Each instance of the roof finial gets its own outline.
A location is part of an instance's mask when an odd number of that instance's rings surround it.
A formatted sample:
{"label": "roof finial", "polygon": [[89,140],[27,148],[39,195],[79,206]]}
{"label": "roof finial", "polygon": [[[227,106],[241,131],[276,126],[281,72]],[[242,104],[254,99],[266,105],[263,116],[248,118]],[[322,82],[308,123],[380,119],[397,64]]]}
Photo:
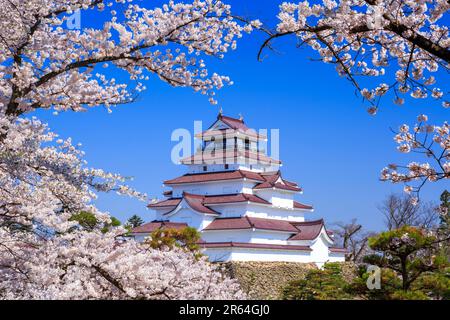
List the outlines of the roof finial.
{"label": "roof finial", "polygon": [[223,112],[223,110],[221,106],[219,109],[219,116],[222,116]]}
{"label": "roof finial", "polygon": [[244,118],[242,114],[240,112],[239,114],[239,120],[243,122]]}

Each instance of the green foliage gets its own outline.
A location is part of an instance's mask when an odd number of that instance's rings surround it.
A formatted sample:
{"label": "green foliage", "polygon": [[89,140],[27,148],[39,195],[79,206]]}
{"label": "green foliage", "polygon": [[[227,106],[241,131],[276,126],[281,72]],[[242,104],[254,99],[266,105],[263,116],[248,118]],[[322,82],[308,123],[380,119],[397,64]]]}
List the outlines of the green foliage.
{"label": "green foliage", "polygon": [[429,300],[429,298],[426,294],[421,291],[417,290],[412,290],[406,291],[402,290],[398,290],[391,294],[390,299],[393,300]]}
{"label": "green foliage", "polygon": [[72,215],[69,221],[78,221],[78,226],[74,228],[80,227],[85,230],[92,231],[96,229],[100,229],[104,233],[108,232],[112,227],[117,227],[121,225],[121,222],[117,218],[110,216],[111,223],[100,223],[93,213],[84,211],[79,212],[79,213]]}
{"label": "green foliage", "polygon": [[367,285],[367,281],[370,275],[367,271],[366,267],[362,265],[358,271],[358,276],[353,281],[347,288],[347,292],[357,297],[372,300],[388,300],[392,299],[392,294],[397,291],[401,289],[402,285],[401,280],[395,272],[389,269],[381,269],[380,289],[369,290]]}
{"label": "green foliage", "polygon": [[154,249],[171,249],[175,247],[182,248],[189,251],[193,252],[197,256],[202,256],[199,252],[200,247],[199,247],[198,243],[201,237],[200,233],[194,228],[190,227],[180,229],[170,228],[164,228],[158,229],[152,232],[149,239],[147,243]]}
{"label": "green foliage", "polygon": [[134,215],[128,219],[125,225],[127,228],[132,229],[141,226],[144,222],[144,220],[139,216],[135,214],[136,215]]}
{"label": "green foliage", "polygon": [[91,231],[98,227],[98,221],[94,214],[90,212],[82,211],[76,214],[75,214],[70,217],[69,221],[77,221],[80,227],[81,227],[86,230]]}
{"label": "green foliage", "polygon": [[351,299],[352,297],[346,290],[348,285],[342,276],[342,269],[339,263],[327,263],[322,270],[318,270],[314,269],[309,271],[306,275],[304,279],[290,282],[283,290],[282,297],[286,300],[336,300]]}
{"label": "green foliage", "polygon": [[426,235],[424,231],[416,227],[404,226],[403,227],[389,231],[383,232],[369,239],[369,245],[374,251],[388,252],[397,256],[409,255],[421,249],[428,248],[436,241],[436,237]]}
{"label": "green foliage", "polygon": [[121,223],[117,218],[110,216],[111,223],[107,224],[105,223],[102,228],[101,230],[104,234],[105,233],[111,230],[111,228],[120,226],[121,224]]}
{"label": "green foliage", "polygon": [[447,208],[450,213],[450,192],[446,190],[441,194],[440,199],[441,203],[441,207],[443,207]]}
{"label": "green foliage", "polygon": [[435,236],[426,234],[424,230],[409,226],[405,226],[394,230],[383,232],[376,236],[369,239],[369,245],[377,254],[365,257],[364,262],[376,265],[383,268],[391,269],[401,276],[402,280],[402,288],[404,291],[408,290],[413,282],[424,272],[433,271],[445,266],[445,262],[440,258],[435,256],[433,250],[433,245],[437,240]]}
{"label": "green foliage", "polygon": [[412,289],[417,291],[418,290],[422,291],[425,294],[433,299],[442,300],[450,300],[450,267],[438,272],[424,274],[413,284]]}

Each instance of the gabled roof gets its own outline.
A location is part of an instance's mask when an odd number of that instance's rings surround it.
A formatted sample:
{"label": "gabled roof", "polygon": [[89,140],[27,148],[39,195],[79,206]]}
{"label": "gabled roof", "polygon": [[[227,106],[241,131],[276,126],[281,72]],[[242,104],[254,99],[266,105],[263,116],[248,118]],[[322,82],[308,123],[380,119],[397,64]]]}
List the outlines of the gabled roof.
{"label": "gabled roof", "polygon": [[309,246],[295,245],[285,245],[267,244],[255,243],[233,242],[204,242],[199,244],[200,246],[207,249],[208,248],[241,248],[260,249],[265,250],[263,249],[283,250],[306,251],[313,251]]}
{"label": "gabled roof", "polygon": [[170,214],[179,206],[183,199],[185,200],[190,207],[196,211],[201,213],[212,214],[221,214],[208,207],[214,205],[247,202],[263,204],[267,205],[271,205],[271,203],[257,196],[250,194],[240,193],[236,194],[218,195],[201,195],[191,194],[184,191],[183,197],[179,198],[172,198],[155,203],[148,204],[148,208],[152,208],[156,209],[160,208],[173,209],[165,214]]}
{"label": "gabled roof", "polygon": [[221,114],[219,114],[217,118],[217,120],[219,120],[226,124],[227,125],[232,129],[238,130],[242,130],[245,131],[250,129],[245,125],[243,118],[239,119],[238,119],[227,116],[225,116]]}
{"label": "gabled roof", "polygon": [[269,205],[271,205],[271,203],[257,196],[250,194],[243,193],[239,193],[237,194],[220,195],[208,196],[204,196],[204,200],[203,200],[205,205],[210,205],[230,203],[248,202],[264,204]]}
{"label": "gabled roof", "polygon": [[280,171],[276,171],[278,172],[268,173],[261,173],[260,175],[264,178],[264,182],[261,183],[255,186],[253,189],[259,190],[264,189],[272,189],[272,188],[298,192],[302,191],[302,190],[297,184],[283,179]]}
{"label": "gabled roof", "polygon": [[[250,138],[267,139],[267,137],[259,134],[254,130],[247,127],[242,118],[238,119],[226,116],[219,114],[216,121],[205,131],[199,134],[196,134],[196,137],[201,138],[214,136],[216,139],[227,138],[234,136],[239,133]],[[228,128],[216,128],[214,127],[219,121],[223,123]]]}
{"label": "gabled roof", "polygon": [[220,214],[206,206],[205,205],[204,200],[204,196],[191,194],[187,193],[183,193],[183,197],[190,207],[196,211],[201,213],[212,214]]}
{"label": "gabled roof", "polygon": [[244,179],[244,178],[257,181],[264,181],[260,174],[254,172],[242,170],[238,170],[234,171],[226,171],[214,172],[191,174],[186,174],[180,177],[173,179],[164,181],[164,184],[169,185],[181,184],[190,183],[197,183],[215,181],[231,180]]}
{"label": "gabled roof", "polygon": [[321,219],[320,220],[300,222],[291,222],[298,230],[299,232],[290,238],[288,239],[293,241],[298,240],[313,240],[317,238],[320,234],[322,230],[323,227],[324,229],[324,221],[325,220]]}
{"label": "gabled roof", "polygon": [[299,230],[288,221],[284,220],[269,219],[244,216],[245,217],[227,218],[220,218],[216,219],[204,229],[205,231],[218,230],[227,230],[250,229],[259,229],[264,230],[283,231],[293,233],[297,233]]}
{"label": "gabled roof", "polygon": [[132,233],[150,233],[158,229],[164,229],[162,228],[171,229],[183,229],[189,226],[185,223],[180,223],[165,221],[152,221],[152,222],[144,224],[138,227],[132,229]]}

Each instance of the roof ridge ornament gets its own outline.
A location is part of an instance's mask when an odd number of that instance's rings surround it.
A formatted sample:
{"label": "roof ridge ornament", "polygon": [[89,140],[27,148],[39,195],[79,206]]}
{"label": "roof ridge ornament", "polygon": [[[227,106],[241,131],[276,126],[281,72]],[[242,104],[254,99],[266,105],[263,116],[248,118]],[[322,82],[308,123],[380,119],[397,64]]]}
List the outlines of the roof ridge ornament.
{"label": "roof ridge ornament", "polygon": [[242,114],[241,113],[237,114],[239,115],[239,120],[242,122],[244,122],[244,118]]}

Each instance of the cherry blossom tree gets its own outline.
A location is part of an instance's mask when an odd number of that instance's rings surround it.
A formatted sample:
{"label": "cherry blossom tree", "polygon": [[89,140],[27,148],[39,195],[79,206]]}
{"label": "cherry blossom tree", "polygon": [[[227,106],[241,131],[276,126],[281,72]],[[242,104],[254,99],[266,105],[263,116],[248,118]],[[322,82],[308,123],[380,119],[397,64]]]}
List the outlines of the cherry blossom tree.
{"label": "cherry blossom tree", "polygon": [[100,227],[85,229],[70,217],[81,211],[92,211],[98,221],[110,222],[109,214],[98,211],[92,203],[98,191],[112,191],[140,198],[146,197],[124,185],[122,176],[86,167],[82,152],[68,140],[61,140],[37,119],[21,119],[13,123],[3,120],[0,127],[9,132],[0,145],[0,279],[0,298],[14,299],[218,299],[244,298],[235,281],[223,277],[221,273],[203,259],[198,260],[194,255],[185,251],[174,249],[170,251],[156,250],[123,237],[128,231],[120,226],[105,233]]}
{"label": "cherry blossom tree", "polygon": [[[145,88],[144,81],[153,74],[173,86],[188,87],[207,95],[214,104],[214,91],[231,82],[228,77],[208,72],[203,56],[221,57],[236,46],[236,39],[242,37],[242,31],[251,31],[251,26],[235,21],[230,14],[230,7],[220,1],[196,0],[189,4],[170,2],[160,8],[148,9],[127,0],[106,1],[98,0],[0,0],[0,279],[0,298],[35,299],[103,299],[107,298],[154,299],[220,299],[245,298],[236,283],[225,277],[204,259],[197,260],[191,253],[175,249],[170,251],[156,250],[124,237],[128,230],[116,226],[105,232],[96,228],[88,230],[71,217],[82,212],[91,212],[100,226],[111,222],[110,215],[95,208],[94,201],[98,192],[113,192],[142,199],[146,196],[128,187],[123,176],[88,167],[82,150],[69,139],[61,139],[39,120],[24,116],[37,109],[52,109],[56,112],[68,110],[79,111],[103,104],[109,111],[112,106],[132,101],[136,94]],[[97,10],[100,15],[110,16],[101,28],[69,29],[66,24],[76,10]],[[109,68],[128,74],[130,80],[123,83],[101,72],[101,68]],[[128,88],[133,81],[136,86]]]}
{"label": "cherry blossom tree", "polygon": [[[151,10],[138,5],[129,0],[115,0],[120,4],[126,5],[124,12],[116,12],[113,1],[91,0],[0,0],[0,109],[7,115],[19,115],[38,108],[81,111],[87,106],[104,105],[108,107],[130,101],[135,93],[145,89],[143,81],[153,74],[173,86],[191,87],[196,91],[209,95],[212,103],[215,90],[230,82],[229,77],[208,73],[202,54],[221,58],[229,50],[236,48],[236,39],[242,36],[243,27],[230,16],[230,7],[219,1],[211,0],[197,0],[190,4],[170,2],[162,7]],[[63,27],[74,10],[98,10],[110,19],[100,29],[90,28],[74,30]],[[98,67],[109,67],[125,71],[137,85],[130,90],[126,83],[117,83],[116,79],[103,75]]]}
{"label": "cherry blossom tree", "polygon": [[429,161],[421,163],[417,162],[412,162],[404,166],[396,164],[391,164],[382,170],[381,178],[395,183],[405,183],[404,191],[414,195],[414,202],[417,202],[417,197],[422,187],[429,181],[433,182],[450,178],[450,125],[446,122],[439,126],[428,124],[428,118],[425,114],[418,117],[418,122],[412,130],[405,123],[400,127],[394,138],[399,145],[397,148],[401,153],[416,153],[423,154]]}
{"label": "cherry blossom tree", "polygon": [[[275,39],[293,34],[298,40],[300,46],[307,46],[318,53],[320,61],[334,65],[338,74],[350,81],[358,93],[369,105],[368,112],[373,115],[378,111],[381,98],[390,92],[395,104],[404,104],[406,94],[417,99],[431,98],[440,101],[444,108],[448,108],[450,104],[444,95],[448,88],[443,90],[437,85],[438,71],[441,70],[444,77],[448,76],[450,59],[450,41],[448,27],[443,20],[450,8],[450,2],[443,0],[318,0],[311,3],[307,1],[292,3],[285,2],[281,4],[278,16],[279,21],[274,32],[264,26],[259,29],[267,33],[268,37],[259,50],[258,58],[261,59],[266,48],[272,48]],[[394,139],[400,144],[398,150],[405,153],[414,152],[423,153],[430,161],[421,163],[411,162],[405,166],[391,165],[382,171],[382,180],[406,183],[405,191],[418,193],[422,185],[428,181],[436,181],[449,178],[449,154],[448,122],[441,125],[425,125],[426,116],[419,116],[420,124],[414,127],[414,132],[409,132],[408,125],[403,125]],[[366,87],[370,79],[376,79],[377,85],[373,87]],[[421,182],[415,186],[411,186],[412,181]],[[426,140],[432,136],[432,140]]]}

